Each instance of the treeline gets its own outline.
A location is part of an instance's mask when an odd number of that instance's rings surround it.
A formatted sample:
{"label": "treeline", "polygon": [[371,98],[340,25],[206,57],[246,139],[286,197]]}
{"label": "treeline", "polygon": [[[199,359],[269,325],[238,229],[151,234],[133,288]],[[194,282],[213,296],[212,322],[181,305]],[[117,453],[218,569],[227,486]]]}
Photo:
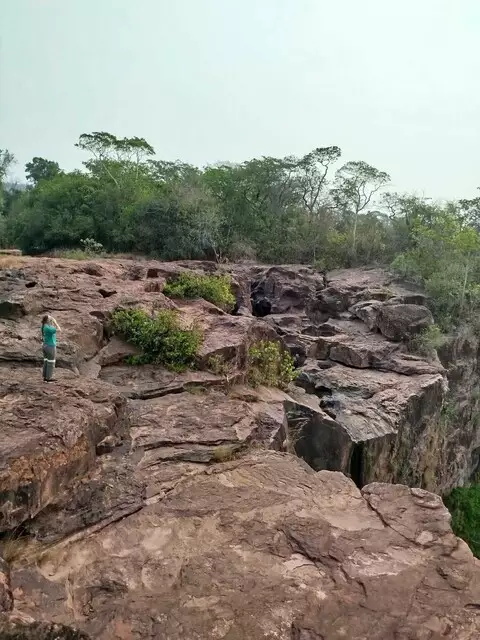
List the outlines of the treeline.
{"label": "treeline", "polygon": [[143,138],[119,138],[104,131],[81,135],[76,146],[88,156],[82,171],[64,172],[55,161],[36,157],[25,166],[29,185],[24,189],[4,183],[14,155],[0,149],[0,244],[21,248],[25,253],[38,254],[60,249],[100,247],[107,252],[138,253],[169,259],[257,260],[267,262],[303,262],[327,269],[366,264],[392,264],[404,275],[423,282],[438,302],[438,310],[447,324],[480,306],[480,198],[441,205],[426,199],[388,192],[389,174],[362,161],[341,162],[341,150],[337,147],[317,148],[302,157],[264,157],[239,164],[221,164],[200,168],[181,162],[156,160],[153,147]]}

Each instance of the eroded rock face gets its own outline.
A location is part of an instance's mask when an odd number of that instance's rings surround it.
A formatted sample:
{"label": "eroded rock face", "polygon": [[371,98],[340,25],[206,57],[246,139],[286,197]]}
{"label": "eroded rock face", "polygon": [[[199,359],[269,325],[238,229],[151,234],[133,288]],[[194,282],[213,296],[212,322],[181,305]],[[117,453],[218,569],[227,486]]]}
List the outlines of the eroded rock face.
{"label": "eroded rock face", "polygon": [[10,572],[10,568],[7,562],[0,556],[0,615],[9,612],[13,609],[13,596],[11,588]]}
{"label": "eroded rock face", "polygon": [[121,417],[126,401],[115,388],[98,382],[80,379],[68,373],[60,377],[56,385],[43,383],[39,372],[32,369],[8,370],[8,379],[0,381],[0,404],[2,437],[0,441],[0,532],[13,529],[42,510],[77,477],[86,473],[95,463],[95,446],[106,436],[121,428]]}
{"label": "eroded rock face", "polygon": [[[465,545],[451,534],[448,514],[439,498],[425,491],[377,483],[401,481],[436,489],[464,480],[473,469],[480,442],[473,418],[469,416],[465,437],[458,443],[458,427],[438,429],[448,374],[464,407],[475,387],[477,342],[470,338],[445,347],[440,363],[409,354],[404,341],[382,335],[378,317],[388,306],[425,305],[425,296],[392,283],[381,270],[341,271],[323,276],[308,268],[107,260],[83,262],[20,258],[18,267],[0,278],[0,302],[5,305],[0,324],[0,507],[1,549],[10,541],[9,566],[0,564],[0,635],[6,638],[132,640],[166,638],[174,639],[393,640],[434,639],[473,640],[479,635],[480,571]],[[205,335],[198,370],[175,374],[154,366],[126,366],[124,358],[137,352],[109,331],[109,314],[118,306],[152,310],[176,308],[183,323],[200,325]],[[282,340],[295,355],[302,374],[288,392],[244,387],[244,365],[249,346],[261,339]],[[162,293],[164,282],[185,269],[232,272],[239,315],[229,315],[205,301],[168,300]],[[52,312],[61,325],[56,385],[41,383],[39,325],[44,312]],[[257,316],[260,296],[270,307],[265,319],[250,315],[249,283],[253,282],[252,307]],[[221,356],[219,370],[208,370],[209,359]],[[287,447],[305,460],[283,452]],[[362,490],[338,471],[349,474]]]}
{"label": "eroded rock face", "polygon": [[2,620],[0,616],[0,637],[5,640],[90,640],[88,635],[73,628],[57,624],[41,623],[33,621],[29,622],[12,618]]}
{"label": "eroded rock face", "polygon": [[285,313],[297,310],[303,310],[310,299],[315,296],[316,292],[324,288],[321,274],[310,268],[304,266],[295,268],[295,267],[274,266],[262,269],[253,270],[252,277],[252,302],[254,314],[262,318],[270,314]]}
{"label": "eroded rock face", "polygon": [[114,638],[274,638],[291,639],[300,628],[330,640],[375,638],[382,640],[413,636],[429,628],[471,630],[467,634],[449,637],[474,639],[479,627],[474,604],[480,600],[480,574],[468,549],[450,532],[449,515],[438,496],[400,486],[370,485],[361,493],[343,475],[324,471],[316,474],[297,459],[284,454],[259,453],[184,477],[160,500],[82,540],[47,551],[36,564],[15,570],[12,584],[19,594],[17,607],[63,624],[76,620],[81,629],[98,640]]}

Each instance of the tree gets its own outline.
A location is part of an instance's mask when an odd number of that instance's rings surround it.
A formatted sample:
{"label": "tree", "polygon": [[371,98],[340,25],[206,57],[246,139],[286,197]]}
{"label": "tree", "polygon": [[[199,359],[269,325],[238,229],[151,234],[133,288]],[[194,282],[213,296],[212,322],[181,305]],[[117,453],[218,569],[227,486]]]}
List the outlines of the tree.
{"label": "tree", "polygon": [[11,165],[15,163],[15,158],[14,154],[10,152],[6,149],[0,149],[0,180],[4,180]]}
{"label": "tree", "polygon": [[394,268],[404,275],[416,277],[425,287],[430,297],[437,321],[446,331],[480,307],[480,235],[476,228],[466,219],[461,207],[454,203],[437,204],[431,203],[424,207],[422,202],[416,216],[411,220],[410,233],[412,239],[408,250],[396,258],[393,264]]}
{"label": "tree", "polygon": [[341,157],[341,149],[335,145],[330,147],[317,148],[304,156],[295,163],[301,192],[302,201],[305,207],[311,215],[317,213],[323,204],[321,200],[322,193],[327,185],[328,174],[331,165]]}
{"label": "tree", "polygon": [[10,152],[6,149],[0,149],[0,215],[4,214],[5,206],[5,179],[10,168],[15,162],[15,158],[14,154]]}
{"label": "tree", "polygon": [[49,180],[41,180],[37,186],[24,192],[8,215],[7,223],[10,237],[14,238],[21,249],[28,253],[40,253],[56,248],[80,247],[81,238],[96,238],[95,219],[95,212],[98,200],[98,184],[89,176],[76,171],[68,174],[60,174]]}
{"label": "tree", "polygon": [[470,199],[463,199],[459,201],[459,205],[463,216],[466,222],[472,225],[480,232],[480,197]]}
{"label": "tree", "polygon": [[356,259],[357,231],[359,214],[367,210],[373,203],[375,194],[391,180],[389,175],[362,161],[353,161],[347,163],[337,171],[331,195],[338,210],[345,216],[352,219],[352,236],[351,245],[352,257]]}
{"label": "tree", "polygon": [[89,134],[85,133],[80,135],[79,140],[75,145],[79,149],[91,153],[93,158],[83,163],[92,173],[98,175],[105,172],[118,188],[121,182],[121,175],[134,164],[135,175],[138,179],[140,172],[140,165],[149,157],[155,154],[153,147],[143,138],[136,137],[128,138],[118,138],[109,132],[94,132]]}
{"label": "tree", "polygon": [[152,175],[155,179],[162,183],[169,183],[173,182],[180,183],[185,183],[185,182],[198,184],[201,179],[202,174],[201,170],[193,165],[179,161],[148,160],[148,165]]}
{"label": "tree", "polygon": [[53,178],[60,173],[60,168],[57,162],[38,157],[34,157],[31,162],[26,163],[25,168],[27,179],[31,181],[34,185],[38,184],[41,180],[48,180]]}

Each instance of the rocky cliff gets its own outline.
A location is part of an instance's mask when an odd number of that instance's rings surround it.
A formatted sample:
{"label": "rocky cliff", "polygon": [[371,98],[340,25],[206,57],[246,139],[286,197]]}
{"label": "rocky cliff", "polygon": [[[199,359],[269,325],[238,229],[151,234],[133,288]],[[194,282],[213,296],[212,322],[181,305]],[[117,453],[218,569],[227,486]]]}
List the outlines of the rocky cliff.
{"label": "rocky cliff", "polygon": [[[478,469],[479,433],[477,426],[477,341],[463,333],[427,359],[411,354],[411,338],[433,322],[423,294],[396,283],[381,270],[343,271],[324,277],[305,267],[222,266],[232,273],[237,305],[231,315],[204,301],[169,300],[161,293],[166,280],[185,269],[214,271],[210,263],[168,263],[103,260],[91,262],[9,258],[0,273],[0,525],[3,559],[0,568],[0,638],[192,639],[387,640],[441,639],[472,640],[480,633],[480,567],[464,543],[453,536],[442,500],[424,489],[440,492],[465,481]],[[177,375],[151,365],[127,366],[123,360],[135,350],[110,332],[108,319],[118,306],[146,309],[177,308],[182,318],[203,328],[204,338],[196,370]],[[289,392],[244,386],[242,376],[247,350],[256,340],[280,338],[294,355],[301,372]],[[40,318],[50,311],[62,325],[56,384],[41,383]],[[229,366],[228,377],[206,370],[209,357],[219,355]]]}

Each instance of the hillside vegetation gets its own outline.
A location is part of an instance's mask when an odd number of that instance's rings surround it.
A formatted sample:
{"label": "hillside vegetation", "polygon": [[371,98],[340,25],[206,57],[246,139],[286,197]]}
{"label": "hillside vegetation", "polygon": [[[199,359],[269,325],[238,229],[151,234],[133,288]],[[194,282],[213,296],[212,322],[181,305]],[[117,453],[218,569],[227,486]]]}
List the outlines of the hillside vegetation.
{"label": "hillside vegetation", "polygon": [[126,252],[151,255],[164,259],[214,259],[218,261],[248,259],[270,262],[310,263],[324,269],[376,263],[392,265],[401,274],[424,284],[434,303],[437,318],[444,329],[478,308],[480,299],[480,239],[478,231],[480,199],[443,203],[389,191],[390,175],[362,161],[342,161],[339,147],[318,147],[302,157],[260,157],[237,164],[225,163],[201,168],[179,161],[173,162],[157,159],[153,148],[144,138],[119,138],[107,132],[82,133],[76,145],[86,159],[81,170],[66,172],[53,160],[36,157],[25,166],[29,186],[21,188],[6,183],[6,175],[15,158],[9,150],[0,151],[0,246],[15,246],[32,255],[61,250],[73,257],[98,253]]}

